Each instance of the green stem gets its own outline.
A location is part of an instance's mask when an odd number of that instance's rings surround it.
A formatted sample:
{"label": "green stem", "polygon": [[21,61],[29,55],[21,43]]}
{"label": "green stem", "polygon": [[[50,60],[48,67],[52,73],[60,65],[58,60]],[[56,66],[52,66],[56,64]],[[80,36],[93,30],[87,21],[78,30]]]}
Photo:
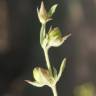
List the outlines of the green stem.
{"label": "green stem", "polygon": [[42,47],[43,48],[42,44],[45,37],[46,28],[46,24],[42,24],[40,32],[40,43]]}
{"label": "green stem", "polygon": [[58,96],[56,86],[52,87],[51,88],[54,96]]}
{"label": "green stem", "polygon": [[44,24],[42,24],[40,34],[40,43],[44,51],[46,61],[47,67],[52,76],[52,71],[49,59],[48,53],[48,49],[44,47],[46,46],[43,46],[43,40],[45,39],[46,31],[46,23]]}
{"label": "green stem", "polygon": [[46,61],[47,67],[49,71],[51,74],[52,76],[52,70],[51,65],[49,59],[48,53],[48,49],[44,49],[44,52]]}

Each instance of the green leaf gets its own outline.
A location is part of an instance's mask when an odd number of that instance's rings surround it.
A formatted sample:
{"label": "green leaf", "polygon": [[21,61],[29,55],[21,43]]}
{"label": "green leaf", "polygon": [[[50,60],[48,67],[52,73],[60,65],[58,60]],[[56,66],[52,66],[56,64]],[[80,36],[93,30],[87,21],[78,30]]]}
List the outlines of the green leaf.
{"label": "green leaf", "polygon": [[40,32],[40,42],[41,46],[42,46],[44,38],[45,38],[45,33],[46,25],[44,24],[42,24]]}
{"label": "green leaf", "polygon": [[63,37],[63,42],[65,42],[71,35],[71,33]]}
{"label": "green leaf", "polygon": [[33,82],[29,80],[26,80],[24,81],[34,86],[39,87],[43,87],[44,85],[45,84],[41,84],[35,81]]}
{"label": "green leaf", "polygon": [[50,9],[48,13],[48,16],[51,17],[55,12],[58,5],[56,4],[54,4]]}
{"label": "green leaf", "polygon": [[57,77],[57,71],[55,67],[53,67],[53,75],[56,80]]}
{"label": "green leaf", "polygon": [[66,62],[66,58],[64,58],[61,64],[59,71],[58,76],[56,81],[59,81],[60,77],[61,77],[63,72],[65,68]]}

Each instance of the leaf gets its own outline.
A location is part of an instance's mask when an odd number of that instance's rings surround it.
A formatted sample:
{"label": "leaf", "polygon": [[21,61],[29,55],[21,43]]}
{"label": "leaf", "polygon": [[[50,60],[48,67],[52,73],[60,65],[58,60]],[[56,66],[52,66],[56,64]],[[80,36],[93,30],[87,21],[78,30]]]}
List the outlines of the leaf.
{"label": "leaf", "polygon": [[26,80],[24,81],[34,86],[39,87],[43,87],[44,85],[45,84],[41,84],[35,81],[33,82],[29,80]]}
{"label": "leaf", "polygon": [[55,67],[53,67],[53,73],[55,80],[57,77],[57,71]]}
{"label": "leaf", "polygon": [[58,82],[65,68],[66,62],[66,58],[64,58],[61,64],[58,75],[56,82],[57,80]]}
{"label": "leaf", "polygon": [[42,46],[44,38],[45,38],[45,24],[42,24],[40,32],[40,42],[41,46]]}
{"label": "leaf", "polygon": [[50,9],[48,13],[48,16],[51,17],[55,12],[58,5],[56,4],[54,4]]}
{"label": "leaf", "polygon": [[71,35],[71,33],[63,37],[63,42],[68,39]]}

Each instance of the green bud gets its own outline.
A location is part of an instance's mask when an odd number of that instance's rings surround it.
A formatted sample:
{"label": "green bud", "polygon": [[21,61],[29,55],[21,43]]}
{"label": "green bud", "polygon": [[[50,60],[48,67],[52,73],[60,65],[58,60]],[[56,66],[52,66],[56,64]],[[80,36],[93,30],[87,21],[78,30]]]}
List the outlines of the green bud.
{"label": "green bud", "polygon": [[34,78],[37,82],[42,83],[42,79],[41,74],[42,74],[40,70],[40,68],[36,67],[35,69],[34,67],[33,74]]}
{"label": "green bud", "polygon": [[61,45],[62,45],[62,44],[70,35],[70,34],[64,37],[63,38],[59,28],[57,27],[53,29],[51,28],[49,32],[48,33],[48,45],[47,43],[48,47],[48,48],[53,47],[57,47]]}
{"label": "green bud", "polygon": [[62,41],[62,36],[60,32],[60,29],[57,27],[53,29],[48,32],[48,47],[52,47],[50,46],[55,47],[56,47],[60,45]]}
{"label": "green bud", "polygon": [[49,70],[38,67],[36,67],[35,69],[34,67],[33,74],[35,81],[42,85],[46,85],[50,86],[54,83],[54,79],[50,73]]}

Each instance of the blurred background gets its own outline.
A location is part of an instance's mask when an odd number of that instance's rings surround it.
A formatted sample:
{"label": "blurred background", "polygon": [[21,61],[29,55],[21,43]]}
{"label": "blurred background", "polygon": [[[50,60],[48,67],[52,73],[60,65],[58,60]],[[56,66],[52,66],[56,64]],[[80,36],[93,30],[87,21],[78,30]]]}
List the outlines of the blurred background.
{"label": "blurred background", "polygon": [[[0,96],[40,96],[38,95],[43,96],[43,95],[48,96],[52,95],[52,94],[51,90],[47,87],[37,88],[30,85],[24,82],[24,80],[28,79],[29,80],[33,80],[32,75],[32,71],[35,66],[47,67],[45,65],[44,54],[39,42],[40,26],[39,19],[38,21],[36,9],[37,11],[37,9],[40,5],[41,0],[0,0]],[[49,23],[49,25],[58,26],[61,30],[63,35],[65,35],[72,32],[72,36],[61,46],[57,48],[51,48],[49,53],[52,64],[58,69],[59,69],[61,61],[62,61],[63,57],[67,57],[67,64],[64,72],[60,80],[57,85],[58,87],[58,92],[59,96],[96,96],[96,79],[95,75],[96,71],[96,0],[44,0],[47,9],[49,9],[52,5],[56,3],[59,5],[54,16],[53,17],[53,21]]]}

